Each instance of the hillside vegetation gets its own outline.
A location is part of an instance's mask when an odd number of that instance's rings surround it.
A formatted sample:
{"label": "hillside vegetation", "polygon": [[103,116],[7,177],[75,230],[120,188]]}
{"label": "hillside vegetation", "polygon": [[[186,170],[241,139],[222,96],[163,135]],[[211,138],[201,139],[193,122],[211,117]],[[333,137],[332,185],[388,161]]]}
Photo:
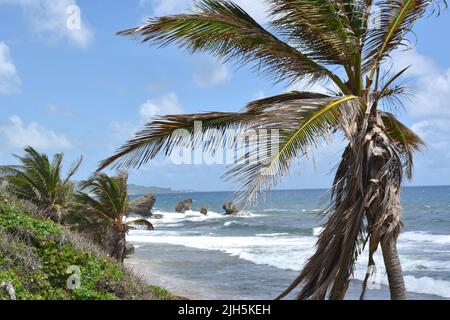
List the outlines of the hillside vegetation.
{"label": "hillside vegetation", "polygon": [[[6,199],[2,194],[0,202],[0,284],[11,283],[17,299],[21,300],[38,299],[100,299],[104,300],[127,299],[149,299],[153,300],[178,299],[161,288],[147,285],[134,275],[125,270],[122,265],[109,258],[102,250],[81,235],[70,231],[66,228],[40,216],[39,210],[25,201]],[[0,289],[0,300],[11,298],[6,289]],[[77,270],[81,271],[79,281],[74,280]]]}

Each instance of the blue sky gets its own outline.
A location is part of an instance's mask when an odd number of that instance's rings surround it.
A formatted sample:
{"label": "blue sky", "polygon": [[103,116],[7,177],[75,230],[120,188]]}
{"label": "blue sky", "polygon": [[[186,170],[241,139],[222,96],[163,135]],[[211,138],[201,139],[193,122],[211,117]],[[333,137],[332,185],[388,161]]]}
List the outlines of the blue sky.
{"label": "blue sky", "polygon": [[[24,146],[29,144],[44,152],[51,153],[62,151],[66,157],[66,167],[82,153],[85,159],[76,179],[86,178],[95,168],[98,162],[109,155],[151,116],[160,113],[187,113],[213,110],[238,111],[250,100],[283,92],[289,89],[286,84],[275,85],[245,68],[237,70],[231,65],[221,65],[207,55],[190,56],[174,47],[159,49],[116,36],[114,32],[143,23],[145,17],[181,12],[190,7],[191,0],[131,0],[111,1],[87,0],[0,0],[0,163],[9,163],[13,161],[11,153],[20,153]],[[412,50],[394,55],[398,66],[416,64],[409,71],[409,77],[414,93],[400,117],[422,135],[428,143],[427,152],[417,156],[414,185],[435,185],[450,184],[450,108],[448,104],[450,93],[450,41],[448,35],[450,28],[450,16],[447,10],[438,18],[431,17],[418,23],[415,29],[418,41],[417,46]],[[237,185],[223,182],[220,177],[225,171],[225,166],[189,165],[172,165],[169,160],[157,159],[140,170],[130,172],[130,181],[134,183],[182,189],[209,190],[233,190]],[[343,145],[337,140],[334,145],[321,148],[315,152],[314,159],[304,159],[295,164],[290,176],[283,179],[280,188],[309,188],[328,187],[332,179],[330,171],[337,162]],[[259,0],[238,0],[241,5],[261,22],[265,22],[264,7]],[[68,15],[66,10],[69,5],[78,5],[81,9],[81,29],[69,30],[66,26]]]}

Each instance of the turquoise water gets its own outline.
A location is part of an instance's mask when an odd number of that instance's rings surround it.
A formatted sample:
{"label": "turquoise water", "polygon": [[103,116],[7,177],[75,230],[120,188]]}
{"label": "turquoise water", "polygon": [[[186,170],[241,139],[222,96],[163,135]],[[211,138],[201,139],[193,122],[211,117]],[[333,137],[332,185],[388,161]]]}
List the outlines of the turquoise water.
{"label": "turquoise water", "polygon": [[[152,232],[137,230],[130,232],[128,239],[138,247],[134,258],[149,265],[153,272],[160,271],[159,277],[165,277],[165,285],[179,288],[182,283],[186,284],[186,290],[191,290],[194,283],[200,287],[193,295],[207,291],[216,298],[269,299],[274,297],[289,284],[302,268],[305,262],[314,253],[314,244],[321,225],[324,221],[319,219],[321,211],[318,207],[319,200],[325,195],[325,190],[272,191],[261,204],[247,210],[252,214],[248,217],[232,217],[223,215],[222,204],[232,199],[233,194],[229,192],[170,194],[157,194],[157,202],[153,213],[163,213],[164,219],[151,221],[157,230]],[[411,187],[403,189],[402,198],[405,227],[398,243],[407,289],[411,298],[450,298],[450,187]],[[380,253],[376,256],[377,272],[370,285],[374,298],[387,298],[386,288],[387,280]],[[349,298],[356,298],[360,280],[365,276],[368,255],[364,252],[357,263]],[[176,202],[187,198],[193,198],[192,210],[184,214],[174,213]],[[204,205],[208,205],[210,212],[206,218],[197,212]],[[171,279],[176,279],[176,283],[171,283]]]}

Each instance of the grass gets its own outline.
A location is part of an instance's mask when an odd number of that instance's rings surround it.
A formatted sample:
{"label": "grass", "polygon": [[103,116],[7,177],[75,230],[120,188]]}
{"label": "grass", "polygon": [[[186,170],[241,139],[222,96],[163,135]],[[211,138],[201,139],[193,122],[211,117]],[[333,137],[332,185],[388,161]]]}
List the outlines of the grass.
{"label": "grass", "polygon": [[[47,219],[42,218],[16,205],[0,201],[0,283],[11,281],[18,300],[102,300],[133,299],[168,300],[179,299],[162,288],[147,285],[141,280],[108,257],[97,247],[82,236],[71,232]],[[80,287],[72,289],[68,287],[68,278],[74,275],[73,270],[80,270]],[[0,300],[9,298],[4,290],[0,290]]]}

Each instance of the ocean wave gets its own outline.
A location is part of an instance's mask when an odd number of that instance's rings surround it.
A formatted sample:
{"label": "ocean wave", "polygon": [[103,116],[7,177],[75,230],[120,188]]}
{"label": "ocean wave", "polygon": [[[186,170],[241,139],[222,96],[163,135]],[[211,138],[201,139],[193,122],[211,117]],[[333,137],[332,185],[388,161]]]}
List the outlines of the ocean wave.
{"label": "ocean wave", "polygon": [[289,235],[289,233],[270,233],[264,234],[265,233],[261,234],[255,234],[255,236],[262,237],[271,237],[282,236]]}
{"label": "ocean wave", "polygon": [[[205,250],[215,250],[250,261],[256,264],[265,264],[281,269],[299,271],[315,251],[314,247],[317,237],[313,236],[290,236],[285,233],[271,233],[257,234],[253,236],[231,236],[193,235],[189,236],[185,233],[150,232],[137,230],[133,230],[127,237],[128,241],[140,245],[147,243],[162,243],[183,246]],[[407,274],[405,281],[407,291],[412,292],[438,295],[444,297],[450,297],[450,282],[434,279],[430,277],[415,277]],[[441,261],[417,258],[417,253],[411,253],[405,254],[401,253],[403,270],[407,273],[418,271],[422,273],[443,271],[450,272],[450,267],[446,261]],[[444,242],[447,236],[432,235],[414,232],[406,232],[400,242],[409,241],[430,241],[429,236],[438,243]],[[387,285],[388,283],[381,253],[378,251],[374,258],[378,269],[375,280],[377,284]],[[363,280],[365,276],[367,265],[367,250],[365,250],[359,258],[355,266],[354,279]],[[316,234],[322,229],[314,228],[313,232]],[[225,222],[232,224],[237,222],[233,220]]]}
{"label": "ocean wave", "polygon": [[438,244],[450,244],[450,235],[438,235],[420,231],[412,231],[408,232],[405,232],[401,234],[399,238],[401,241],[418,242],[422,242]]}
{"label": "ocean wave", "polygon": [[322,232],[324,228],[322,227],[315,227],[317,228],[313,228],[313,236],[319,236],[321,232]]}

